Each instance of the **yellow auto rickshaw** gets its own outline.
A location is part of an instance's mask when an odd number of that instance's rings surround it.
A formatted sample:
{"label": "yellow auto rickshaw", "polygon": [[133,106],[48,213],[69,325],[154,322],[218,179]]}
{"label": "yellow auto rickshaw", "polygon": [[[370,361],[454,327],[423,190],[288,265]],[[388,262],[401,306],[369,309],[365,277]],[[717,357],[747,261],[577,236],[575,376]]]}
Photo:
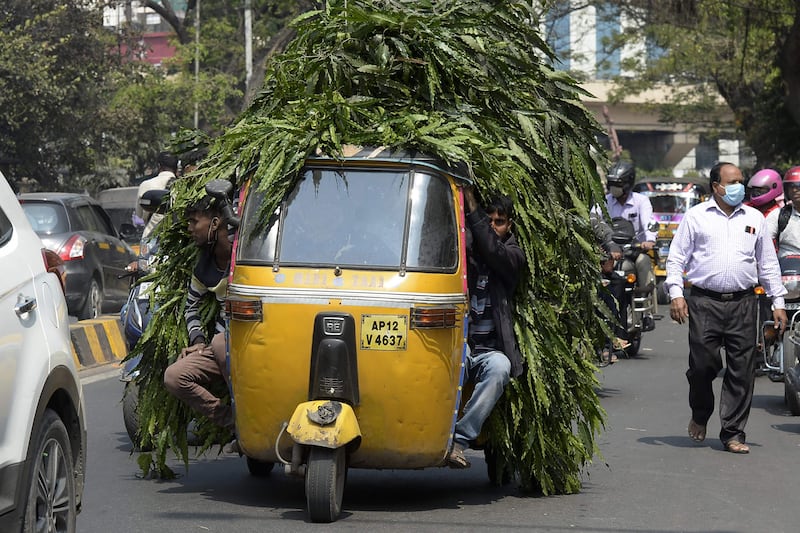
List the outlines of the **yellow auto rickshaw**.
{"label": "yellow auto rickshaw", "polygon": [[245,190],[228,294],[230,383],[239,443],[254,476],[271,471],[273,463],[283,463],[286,473],[304,476],[309,517],[316,522],[333,522],[340,513],[347,468],[416,469],[445,465],[461,400],[467,309],[465,232],[461,186],[468,181],[462,172],[430,157],[378,150],[353,150],[342,160],[321,156],[308,159],[293,190],[282,200],[276,212],[263,213],[263,193]]}

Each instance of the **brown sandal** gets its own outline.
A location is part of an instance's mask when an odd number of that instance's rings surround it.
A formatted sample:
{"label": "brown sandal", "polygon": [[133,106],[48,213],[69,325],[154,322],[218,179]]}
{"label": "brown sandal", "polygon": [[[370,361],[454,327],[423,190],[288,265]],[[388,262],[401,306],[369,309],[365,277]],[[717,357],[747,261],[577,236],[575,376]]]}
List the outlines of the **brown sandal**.
{"label": "brown sandal", "polygon": [[750,450],[749,446],[742,442],[735,440],[729,440],[725,445],[726,451],[737,454],[748,454]]}
{"label": "brown sandal", "polygon": [[471,466],[470,462],[467,460],[464,454],[465,446],[458,444],[454,444],[451,452],[447,458],[447,464],[450,468],[459,469],[465,469]]}

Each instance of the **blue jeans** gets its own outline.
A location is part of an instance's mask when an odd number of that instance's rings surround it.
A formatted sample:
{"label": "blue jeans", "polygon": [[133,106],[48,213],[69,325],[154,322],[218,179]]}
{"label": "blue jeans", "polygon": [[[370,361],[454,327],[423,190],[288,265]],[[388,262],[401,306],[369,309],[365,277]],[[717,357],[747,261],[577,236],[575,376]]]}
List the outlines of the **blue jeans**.
{"label": "blue jeans", "polygon": [[467,367],[468,379],[475,383],[475,387],[471,397],[464,408],[463,414],[456,424],[455,429],[454,441],[458,444],[466,446],[477,438],[485,421],[489,416],[496,403],[503,393],[505,385],[509,382],[511,366],[510,361],[503,352],[497,350],[475,354],[468,352],[467,357]]}

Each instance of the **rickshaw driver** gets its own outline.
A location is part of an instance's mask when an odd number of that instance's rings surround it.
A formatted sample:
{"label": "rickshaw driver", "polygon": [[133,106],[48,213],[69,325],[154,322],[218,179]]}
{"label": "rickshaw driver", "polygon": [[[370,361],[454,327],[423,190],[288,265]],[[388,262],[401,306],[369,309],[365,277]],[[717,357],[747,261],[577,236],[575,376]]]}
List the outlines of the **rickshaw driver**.
{"label": "rickshaw driver", "polygon": [[[189,346],[183,349],[176,360],[165,370],[164,383],[168,391],[198,413],[206,417],[219,426],[234,431],[234,421],[231,407],[212,394],[206,387],[216,381],[227,380],[225,338],[225,325],[223,305],[226,292],[232,247],[228,233],[227,224],[222,223],[222,216],[212,197],[206,196],[187,208],[188,230],[200,252],[190,283],[186,300],[185,315],[189,336]],[[220,310],[215,321],[215,333],[209,345],[207,342],[200,314],[200,304],[205,297],[213,293],[220,305]],[[227,445],[225,451],[236,451],[236,446]]]}
{"label": "rickshaw driver", "polygon": [[509,197],[494,197],[485,211],[479,209],[472,187],[465,187],[464,194],[467,211],[466,222],[469,229],[467,236],[468,267],[467,272],[470,303],[470,320],[468,337],[469,351],[467,355],[466,368],[468,379],[474,382],[475,388],[455,427],[453,448],[448,458],[448,465],[453,468],[468,468],[470,464],[463,453],[478,436],[484,423],[502,394],[511,377],[518,377],[522,372],[522,357],[515,338],[511,305],[520,274],[525,264],[525,257],[511,231],[513,208]]}

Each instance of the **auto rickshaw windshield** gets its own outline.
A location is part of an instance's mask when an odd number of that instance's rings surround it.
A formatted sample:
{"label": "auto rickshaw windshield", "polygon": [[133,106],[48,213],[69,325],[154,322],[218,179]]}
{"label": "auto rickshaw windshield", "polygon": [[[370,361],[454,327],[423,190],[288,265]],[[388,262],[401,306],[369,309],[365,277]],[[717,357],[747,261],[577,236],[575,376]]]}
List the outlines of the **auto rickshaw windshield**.
{"label": "auto rickshaw windshield", "polygon": [[266,227],[258,224],[263,194],[254,193],[246,200],[237,264],[324,265],[431,271],[454,271],[457,266],[457,228],[450,184],[446,178],[435,173],[412,170],[310,168],[304,171],[298,183],[279,208],[279,214]]}
{"label": "auto rickshaw windshield", "polygon": [[684,213],[691,207],[700,203],[702,200],[692,193],[673,193],[669,194],[658,194],[650,195],[649,198],[654,213]]}

